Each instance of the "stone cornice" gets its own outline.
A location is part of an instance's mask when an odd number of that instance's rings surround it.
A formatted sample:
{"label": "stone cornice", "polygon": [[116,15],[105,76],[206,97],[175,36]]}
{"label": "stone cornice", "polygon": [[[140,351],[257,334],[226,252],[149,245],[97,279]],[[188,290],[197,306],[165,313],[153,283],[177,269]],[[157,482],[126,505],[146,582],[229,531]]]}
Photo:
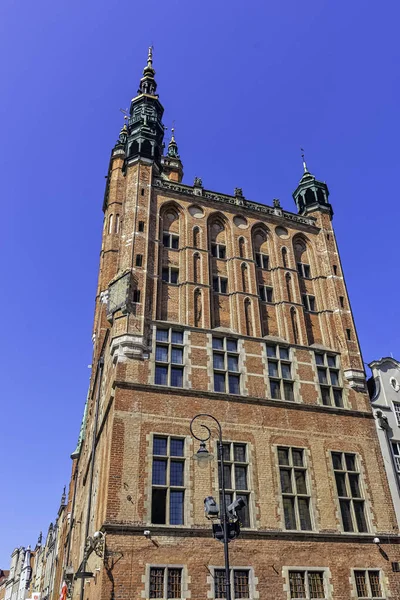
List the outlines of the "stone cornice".
{"label": "stone cornice", "polygon": [[[241,539],[248,540],[264,540],[262,539],[298,542],[325,542],[373,544],[373,539],[378,535],[381,544],[400,544],[400,535],[382,533],[352,534],[339,532],[335,533],[327,532],[298,532],[278,530],[259,530],[242,529],[240,535]],[[143,536],[145,530],[149,530],[153,536],[160,536],[190,538],[196,537],[203,538],[212,538],[212,532],[210,527],[192,527],[149,525],[143,526],[124,523],[104,523],[101,529],[107,534],[124,535],[139,535]]]}
{"label": "stone cornice", "polygon": [[205,200],[209,200],[215,202],[229,204],[252,212],[270,216],[310,227],[316,228],[315,219],[311,217],[304,217],[284,210],[279,207],[272,207],[259,203],[247,200],[240,196],[232,196],[211,191],[198,187],[194,187],[179,183],[164,180],[160,178],[154,178],[153,183],[154,187],[175,193],[187,196],[193,196],[194,199]]}
{"label": "stone cornice", "polygon": [[359,411],[343,408],[332,407],[321,405],[314,405],[282,400],[278,400],[240,395],[230,395],[202,390],[195,390],[188,388],[174,388],[158,385],[142,384],[135,382],[120,381],[116,380],[113,384],[113,388],[137,390],[149,393],[173,395],[176,396],[186,396],[219,401],[238,402],[244,404],[254,404],[268,406],[272,406],[276,408],[283,408],[291,410],[299,410],[309,412],[320,412],[328,414],[333,414],[341,416],[374,419],[372,412]]}

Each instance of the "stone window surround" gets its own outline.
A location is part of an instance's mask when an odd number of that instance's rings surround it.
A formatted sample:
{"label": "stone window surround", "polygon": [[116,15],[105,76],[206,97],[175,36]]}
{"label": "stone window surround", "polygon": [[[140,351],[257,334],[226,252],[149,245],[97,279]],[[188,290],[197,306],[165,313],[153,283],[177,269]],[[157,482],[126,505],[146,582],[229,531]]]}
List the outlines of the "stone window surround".
{"label": "stone window surround", "polygon": [[[302,348],[309,350],[312,354],[311,366],[315,374],[314,380],[318,396],[317,404],[321,406],[334,408],[338,410],[342,410],[351,409],[348,399],[348,392],[344,384],[344,380],[347,378],[342,368],[340,359],[341,357],[341,353],[336,351],[332,351],[323,347],[313,347],[311,348],[304,346]],[[318,373],[318,368],[325,368],[328,370],[331,368],[339,372],[339,379],[340,385],[338,386],[342,392],[342,400],[343,406],[336,406],[335,404],[327,405],[323,404],[320,387],[325,385],[320,383]],[[334,356],[337,362],[339,360],[339,366],[335,367],[329,367],[327,364],[327,358],[325,366],[317,364],[315,356],[317,354],[322,354],[325,356]],[[333,386],[330,384],[325,386],[333,390]]]}
{"label": "stone window surround", "polygon": [[151,325],[152,340],[151,338],[151,354],[152,360],[150,361],[149,378],[148,384],[153,384],[155,380],[156,356],[156,332],[157,328],[162,329],[172,329],[183,332],[183,362],[181,366],[183,367],[183,383],[182,388],[177,388],[171,387],[171,389],[190,389],[191,385],[190,384],[191,365],[190,358],[190,336],[191,330],[174,323],[164,322]]}
{"label": "stone window surround", "polygon": [[378,571],[380,576],[380,581],[381,589],[383,594],[382,598],[389,598],[390,596],[388,592],[388,580],[383,570],[378,567],[377,568],[367,567],[362,566],[358,567],[351,568],[350,573],[349,581],[351,590],[350,598],[357,600],[359,599],[357,592],[356,582],[355,577],[355,571]]}
{"label": "stone window surround", "polygon": [[[230,564],[230,569],[231,573],[235,570],[245,570],[249,572],[249,580],[250,600],[258,600],[260,596],[257,590],[258,579],[254,573],[254,568],[248,565],[243,566],[235,565]],[[208,590],[207,593],[207,599],[213,600],[215,599],[214,590],[214,571],[224,569],[224,566],[213,565],[209,565],[208,568],[209,574],[207,577]],[[235,600],[234,595],[234,591],[231,582],[232,594],[232,600]],[[232,583],[232,576],[231,581]]]}
{"label": "stone window surround", "polygon": [[144,589],[141,593],[141,597],[144,599],[150,598],[150,568],[174,568],[182,570],[182,592],[181,599],[183,600],[191,598],[191,593],[189,590],[189,585],[191,582],[189,575],[188,577],[187,569],[186,565],[180,564],[146,564],[145,569],[145,573],[142,577],[142,582],[144,585]]}
{"label": "stone window surround", "polygon": [[282,567],[282,576],[284,579],[284,583],[283,588],[286,593],[287,600],[292,600],[290,591],[289,571],[314,571],[323,572],[324,576],[324,587],[325,595],[324,600],[333,600],[333,587],[331,583],[331,572],[329,567],[320,567],[312,565],[313,566],[286,566]]}

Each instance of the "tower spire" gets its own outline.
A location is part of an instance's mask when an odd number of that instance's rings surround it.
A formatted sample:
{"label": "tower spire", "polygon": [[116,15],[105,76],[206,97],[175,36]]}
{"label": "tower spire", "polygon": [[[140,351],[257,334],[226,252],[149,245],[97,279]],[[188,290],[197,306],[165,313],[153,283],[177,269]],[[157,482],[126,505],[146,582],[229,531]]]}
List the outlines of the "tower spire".
{"label": "tower spire", "polygon": [[303,148],[301,148],[302,155],[301,153],[302,158],[304,173],[309,173],[305,159],[305,152]]}
{"label": "tower spire", "polygon": [[143,77],[141,78],[139,87],[138,94],[144,94],[155,95],[156,90],[157,86],[156,82],[154,78],[155,74],[155,71],[153,67],[153,48],[151,45],[148,50],[147,64],[143,70]]}

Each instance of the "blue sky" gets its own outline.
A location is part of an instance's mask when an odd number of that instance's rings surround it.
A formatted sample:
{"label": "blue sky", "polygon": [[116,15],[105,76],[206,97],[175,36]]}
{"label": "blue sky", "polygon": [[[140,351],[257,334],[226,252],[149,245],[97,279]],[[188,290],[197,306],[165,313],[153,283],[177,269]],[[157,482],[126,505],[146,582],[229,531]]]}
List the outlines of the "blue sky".
{"label": "blue sky", "polygon": [[153,44],[159,95],[165,109],[164,124],[170,128],[173,121],[188,184],[200,175],[206,188],[229,193],[242,186],[246,198],[269,204],[279,197],[284,208],[295,211],[291,194],[302,174],[300,147],[304,147],[311,172],[329,184],[337,238],[365,361],[391,354],[400,359],[397,310],[399,289],[397,260],[400,211],[397,189],[399,157],[399,5],[393,0],[382,3],[348,0],[225,1],[170,1],[40,0],[3,0],[0,7],[0,52],[1,198],[4,217],[0,245],[2,340],[0,358],[2,377],[1,427],[0,568],[8,568],[13,546],[35,544],[38,535],[55,518],[64,483],[69,481],[71,451],[75,448],[90,372],[92,322],[102,222],[101,209],[109,155],[124,119],[118,109],[127,107],[137,88],[149,44]]}

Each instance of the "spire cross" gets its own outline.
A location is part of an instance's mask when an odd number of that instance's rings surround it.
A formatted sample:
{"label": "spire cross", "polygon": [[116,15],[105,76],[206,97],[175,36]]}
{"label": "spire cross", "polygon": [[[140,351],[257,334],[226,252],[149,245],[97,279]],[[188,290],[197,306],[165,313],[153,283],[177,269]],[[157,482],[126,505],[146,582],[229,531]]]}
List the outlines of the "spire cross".
{"label": "spire cross", "polygon": [[308,170],[307,165],[305,159],[305,152],[303,148],[301,148],[301,152],[302,152],[301,156],[302,156],[303,165],[304,173],[308,173]]}

